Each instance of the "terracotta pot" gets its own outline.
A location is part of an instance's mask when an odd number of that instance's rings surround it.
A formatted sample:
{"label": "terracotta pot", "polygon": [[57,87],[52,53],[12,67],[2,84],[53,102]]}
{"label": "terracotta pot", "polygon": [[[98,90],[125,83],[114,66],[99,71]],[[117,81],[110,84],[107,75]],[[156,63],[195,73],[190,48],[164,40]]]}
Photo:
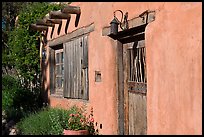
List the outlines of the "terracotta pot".
{"label": "terracotta pot", "polygon": [[66,135],[88,135],[89,133],[89,131],[87,130],[65,130],[65,128],[63,132],[65,136]]}

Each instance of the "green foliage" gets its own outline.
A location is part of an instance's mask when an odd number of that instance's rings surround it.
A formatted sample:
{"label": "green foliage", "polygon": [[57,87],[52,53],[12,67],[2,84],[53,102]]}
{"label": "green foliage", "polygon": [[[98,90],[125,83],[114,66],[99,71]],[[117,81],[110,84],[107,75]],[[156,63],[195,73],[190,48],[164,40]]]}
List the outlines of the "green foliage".
{"label": "green foliage", "polygon": [[13,30],[15,27],[15,23],[16,17],[22,9],[24,7],[33,2],[2,2],[2,68],[3,66],[6,70],[8,66],[8,70],[9,69],[13,68],[14,64],[14,63],[9,54],[11,51],[11,47],[8,46],[8,35],[12,29]]}
{"label": "green foliage", "polygon": [[[25,118],[24,118],[19,122],[17,123],[17,127],[20,132],[19,133],[19,134],[24,135],[63,135],[63,130],[66,129],[85,129],[89,130],[89,133],[93,135],[97,133],[95,132],[94,128],[93,121],[89,121],[91,117],[87,117],[84,119],[83,120],[85,121],[80,121],[80,119],[76,118],[79,120],[78,123],[83,122],[81,123],[86,122],[83,124],[86,124],[85,128],[71,127],[70,128],[69,119],[74,117],[72,115],[79,117],[77,115],[77,114],[82,114],[81,111],[80,109],[75,106],[74,106],[68,110],[66,110],[59,108],[43,108],[41,111],[31,114]],[[72,123],[72,125],[78,126],[77,125],[77,124]],[[80,116],[83,117],[82,115]],[[88,115],[91,116],[93,115]]]}
{"label": "green foliage", "polygon": [[41,107],[42,102],[40,96],[40,91],[36,89],[35,91],[32,91],[28,89],[23,88],[20,83],[18,79],[14,77],[7,75],[6,75],[2,77],[2,109],[6,112],[8,119],[18,120],[23,117],[26,113],[29,113]]}
{"label": "green foliage", "polygon": [[14,66],[18,69],[21,76],[30,81],[36,81],[36,77],[40,70],[39,67],[39,59],[40,61],[39,55],[39,51],[37,47],[37,42],[36,38],[40,36],[40,33],[37,31],[33,31],[29,29],[29,26],[33,23],[34,23],[39,19],[41,19],[52,10],[60,10],[63,5],[61,6],[53,4],[51,4],[47,2],[32,2],[34,3],[27,4],[20,12],[18,16],[18,22],[17,26],[9,35],[8,45],[9,45],[11,51],[9,54],[10,59],[13,64],[14,62]]}
{"label": "green foliage", "polygon": [[2,108],[5,110],[7,110],[12,107],[13,103],[13,99],[14,99],[16,92],[16,88],[17,90],[20,86],[20,84],[17,80],[17,79],[8,75],[6,75],[2,77],[2,92],[3,90],[2,95]]}
{"label": "green foliage", "polygon": [[67,121],[69,113],[71,113],[67,110],[65,110],[58,108],[45,108],[40,111],[36,113],[34,113],[23,119],[18,123],[17,122],[17,127],[22,135],[62,135],[63,133],[63,123],[65,123]]}

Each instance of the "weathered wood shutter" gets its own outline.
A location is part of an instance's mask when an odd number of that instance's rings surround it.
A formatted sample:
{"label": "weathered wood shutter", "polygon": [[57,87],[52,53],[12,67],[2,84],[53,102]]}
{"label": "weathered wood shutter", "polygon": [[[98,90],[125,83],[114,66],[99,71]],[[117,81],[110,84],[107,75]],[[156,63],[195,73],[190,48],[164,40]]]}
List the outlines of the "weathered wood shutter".
{"label": "weathered wood shutter", "polygon": [[55,68],[54,70],[55,64],[55,53],[54,49],[50,48],[49,50],[49,54],[50,68],[50,93],[53,94],[55,93]]}
{"label": "weathered wood shutter", "polygon": [[87,35],[85,38],[83,37],[75,39],[64,44],[64,88],[64,97],[80,99],[84,99],[87,100],[88,98],[88,54]]}

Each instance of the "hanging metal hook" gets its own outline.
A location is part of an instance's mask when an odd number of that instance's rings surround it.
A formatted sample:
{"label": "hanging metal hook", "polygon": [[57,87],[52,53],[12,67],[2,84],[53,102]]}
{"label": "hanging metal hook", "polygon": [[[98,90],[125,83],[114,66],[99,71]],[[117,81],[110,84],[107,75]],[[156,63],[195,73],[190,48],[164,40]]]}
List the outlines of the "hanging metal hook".
{"label": "hanging metal hook", "polygon": [[[121,10],[117,10],[115,11],[114,12],[114,17],[118,22],[120,25],[122,22],[123,16],[123,12]],[[117,11],[121,12],[122,16],[121,17],[121,21],[119,21],[115,14]]]}
{"label": "hanging metal hook", "polygon": [[[128,18],[128,12],[125,13],[125,15],[123,16],[123,12],[121,10],[116,10],[116,11],[114,11],[114,17],[120,25],[120,27],[122,30],[128,29],[129,27],[128,26],[127,18]],[[115,14],[118,11],[122,14],[122,16],[121,16],[121,21],[119,21]],[[124,17],[124,18],[123,18]]]}

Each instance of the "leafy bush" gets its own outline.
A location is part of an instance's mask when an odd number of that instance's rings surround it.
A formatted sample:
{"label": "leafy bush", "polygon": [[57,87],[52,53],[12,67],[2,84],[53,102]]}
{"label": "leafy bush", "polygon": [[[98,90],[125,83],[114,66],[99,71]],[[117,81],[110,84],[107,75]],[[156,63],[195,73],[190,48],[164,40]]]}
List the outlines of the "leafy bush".
{"label": "leafy bush", "polygon": [[28,113],[33,111],[36,110],[41,107],[42,101],[40,97],[40,90],[35,89],[37,90],[32,91],[28,89],[23,88],[20,84],[19,80],[18,79],[14,77],[9,75],[6,75],[2,77],[2,108],[6,113],[8,119],[12,119],[16,121],[17,121],[21,118]]}
{"label": "leafy bush", "polygon": [[6,75],[2,77],[2,92],[3,90],[2,95],[2,107],[4,110],[10,108],[13,104],[13,97],[14,99],[16,88],[17,90],[20,86],[20,85],[16,78],[12,77],[8,75]]}
{"label": "leafy bush", "polygon": [[40,111],[36,113],[34,113],[23,119],[18,123],[17,122],[17,127],[22,135],[62,135],[63,133],[63,128],[64,130],[63,124],[67,122],[69,114],[71,113],[70,111],[61,109],[59,108],[45,108]]}
{"label": "leafy bush", "polygon": [[[69,122],[70,118],[73,118],[72,114],[73,115],[79,114],[79,107],[78,109],[75,105],[68,110],[66,110],[59,108],[44,108],[40,111],[32,114],[27,117],[22,119],[21,121],[17,123],[17,127],[19,130],[20,131],[19,134],[24,135],[63,135],[63,130],[66,129],[74,128],[72,127],[68,127],[70,126]],[[92,111],[91,113],[84,122],[86,121],[89,123],[84,123],[87,125],[85,129],[89,130],[89,133],[93,135],[96,134],[93,123],[94,122],[92,118],[93,118]]]}

